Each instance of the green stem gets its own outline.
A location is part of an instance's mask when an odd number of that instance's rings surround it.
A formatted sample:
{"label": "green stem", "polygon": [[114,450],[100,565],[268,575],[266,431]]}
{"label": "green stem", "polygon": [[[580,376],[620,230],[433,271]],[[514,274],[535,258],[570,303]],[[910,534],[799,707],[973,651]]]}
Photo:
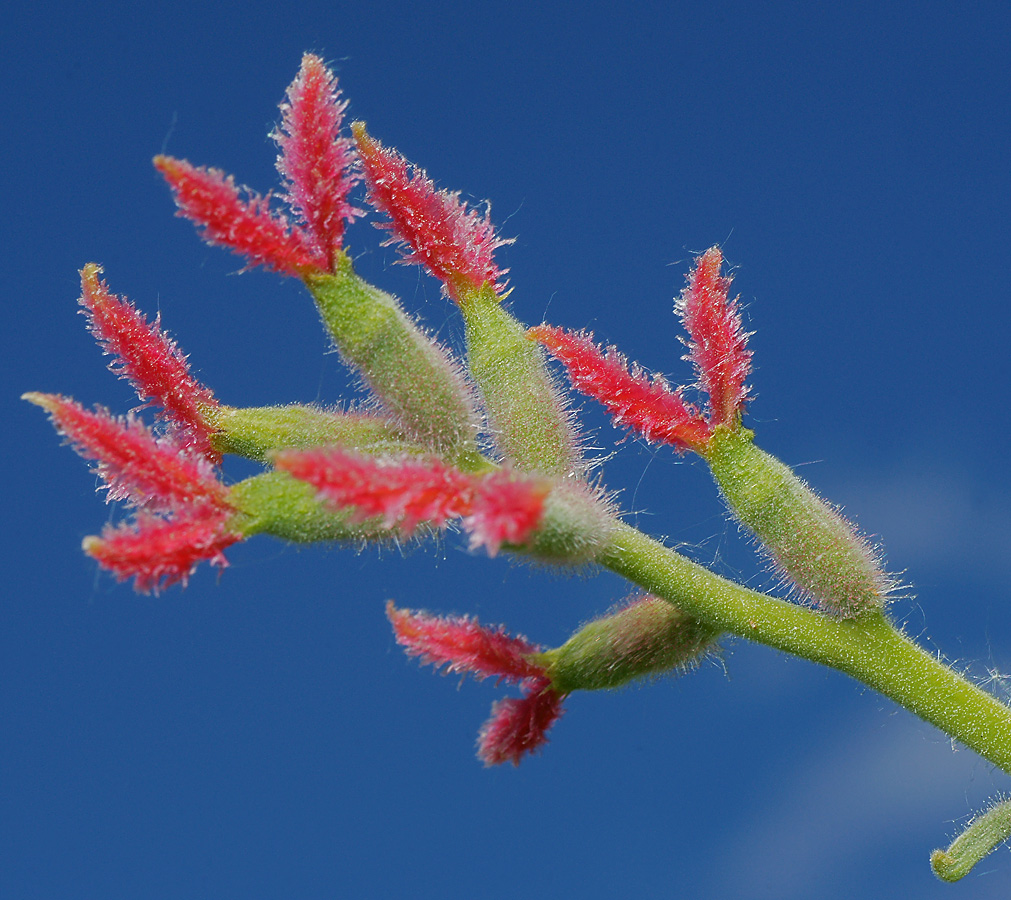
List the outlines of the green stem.
{"label": "green stem", "polygon": [[937,849],[931,855],[931,865],[935,874],[941,880],[953,882],[962,878],[982,859],[1011,836],[1011,800],[997,803],[984,813],[976,817],[961,835],[945,850]]}
{"label": "green stem", "polygon": [[718,628],[837,669],[863,682],[958,740],[1011,775],[1011,709],[966,680],[905,637],[878,611],[854,618],[839,619],[749,590],[718,576],[625,524],[616,525],[611,543],[597,559],[602,565]]}

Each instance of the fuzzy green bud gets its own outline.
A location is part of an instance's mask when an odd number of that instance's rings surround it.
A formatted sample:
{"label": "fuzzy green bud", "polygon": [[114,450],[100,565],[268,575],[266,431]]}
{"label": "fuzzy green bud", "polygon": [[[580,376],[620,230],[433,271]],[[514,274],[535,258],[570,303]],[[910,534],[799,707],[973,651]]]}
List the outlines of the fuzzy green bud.
{"label": "fuzzy green bud", "polygon": [[743,428],[730,429],[719,427],[703,453],[732,513],[764,545],[782,578],[795,586],[801,597],[842,618],[880,609],[893,584],[882,568],[876,551],[848,520],[811,490],[790,468],[752,444],[753,433]]}
{"label": "fuzzy green bud", "polygon": [[448,353],[423,332],[403,310],[395,298],[362,280],[354,271],[349,257],[342,251],[337,252],[333,273],[311,273],[304,278],[325,324],[344,360],[359,372],[383,407],[399,422],[406,436],[464,469],[483,466],[476,443],[478,421],[470,390],[461,372]]}
{"label": "fuzzy green bud", "polygon": [[518,470],[563,478],[582,477],[585,469],[574,428],[564,402],[546,367],[542,348],[528,337],[523,326],[502,307],[499,297],[489,284],[479,289],[463,292],[459,303],[465,322],[469,370],[479,387],[493,426],[495,443],[503,458]]}
{"label": "fuzzy green bud", "polygon": [[288,448],[302,449],[331,444],[338,444],[365,453],[402,452],[420,447],[408,443],[399,427],[393,420],[377,415],[323,409],[319,407],[293,404],[285,406],[242,408],[220,407],[214,410],[210,423],[218,430],[212,436],[212,443],[217,451],[265,462],[273,451]]}
{"label": "fuzzy green bud", "polygon": [[670,603],[655,597],[647,596],[586,625],[560,646],[541,655],[554,689],[563,694],[578,690],[593,690],[617,688],[635,679],[656,675],[695,664],[714,643],[718,630],[691,617]]}
{"label": "fuzzy green bud", "polygon": [[582,482],[560,481],[555,483],[545,499],[541,521],[530,542],[521,550],[541,561],[554,564],[579,566],[593,561],[600,550],[607,548],[615,521],[612,508],[595,489]]}

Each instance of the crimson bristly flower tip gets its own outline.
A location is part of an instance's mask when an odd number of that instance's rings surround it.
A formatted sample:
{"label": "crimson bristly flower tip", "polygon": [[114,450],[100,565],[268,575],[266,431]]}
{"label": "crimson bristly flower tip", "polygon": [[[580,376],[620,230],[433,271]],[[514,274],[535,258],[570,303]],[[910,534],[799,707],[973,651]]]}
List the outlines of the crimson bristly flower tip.
{"label": "crimson bristly flower tip", "polygon": [[107,354],[113,357],[110,369],[131,382],[140,399],[161,408],[159,414],[173,426],[174,437],[215,463],[220,462],[220,455],[212,448],[210,438],[215,429],[207,422],[204,410],[216,410],[218,403],[212,392],[193,377],[185,357],[174,342],[161,330],[159,317],[152,324],[126,299],[110,293],[107,284],[98,277],[103,270],[96,264],[87,264],[81,272],[82,294],[79,301],[88,317],[91,330]]}
{"label": "crimson bristly flower tip", "polygon": [[472,546],[484,545],[493,556],[503,543],[524,544],[539,526],[548,487],[541,480],[529,480],[502,471],[481,476],[465,473],[435,457],[380,457],[364,456],[334,447],[310,450],[285,450],[274,455],[275,466],[312,485],[336,507],[352,507],[356,521],[380,517],[385,527],[394,528],[409,536],[420,523],[442,528],[450,519],[461,518],[471,537]]}
{"label": "crimson bristly flower tip", "polygon": [[539,527],[544,513],[544,503],[549,490],[545,483],[539,483],[516,477],[510,472],[502,471],[474,479],[470,512],[464,517],[464,526],[471,536],[471,549],[484,545],[490,556],[495,556],[502,544],[523,545]]}
{"label": "crimson bristly flower tip", "polygon": [[229,508],[226,487],[217,480],[213,467],[205,457],[187,451],[171,438],[157,438],[145,424],[133,416],[118,420],[102,408],[90,412],[73,400],[56,395],[33,392],[23,397],[46,410],[58,431],[65,435],[80,455],[98,463],[97,470],[107,485],[109,500],[126,499],[136,505],[160,511],[173,511],[190,507]]}
{"label": "crimson bristly flower tip", "polygon": [[448,673],[460,672],[474,675],[478,678],[493,677],[510,682],[518,682],[528,678],[544,678],[544,669],[531,661],[530,656],[541,649],[521,637],[509,636],[502,627],[494,628],[480,625],[475,618],[463,617],[435,616],[424,612],[399,609],[389,600],[386,610],[397,641],[409,655],[419,657],[422,663],[431,664],[438,668],[445,665]]}
{"label": "crimson bristly flower tip", "polygon": [[243,198],[232,177],[217,169],[194,166],[187,161],[162,155],[154,157],[154,165],[161,172],[174,192],[179,214],[203,229],[202,237],[209,243],[224,246],[247,258],[251,265],[263,265],[282,274],[300,277],[308,271],[328,271],[332,261],[317,248],[301,228],[289,225],[284,215],[270,211],[269,197],[262,197],[248,190],[248,198]]}
{"label": "crimson bristly flower tip", "polygon": [[341,100],[335,77],[316,55],[304,54],[298,75],[287,90],[287,102],[281,105],[282,123],[273,135],[281,150],[276,166],[285,182],[288,203],[304,222],[315,252],[329,260],[341,246],[345,224],[363,213],[348,203],[348,194],[359,177],[351,168],[355,158],[353,140],[339,137],[347,102]]}
{"label": "crimson bristly flower tip", "polygon": [[523,756],[537,750],[548,741],[547,732],[564,711],[562,706],[564,697],[552,688],[550,682],[545,678],[530,680],[524,684],[524,696],[520,698],[507,698],[496,702],[492,708],[492,715],[480,730],[478,744],[478,757],[488,766],[511,762],[517,767]]}
{"label": "crimson bristly flower tip", "polygon": [[458,302],[462,293],[489,284],[498,294],[505,290],[506,269],[499,269],[494,260],[494,250],[512,241],[496,236],[488,211],[483,214],[465,204],[458,193],[438,190],[423,170],[415,168],[412,175],[408,161],[396,151],[385,147],[368,135],[362,122],[351,125],[372,205],[387,215],[391,221],[377,225],[392,232],[391,242],[399,241],[406,245],[405,261],[422,265],[443,282],[447,293]]}
{"label": "crimson bristly flower tip", "polygon": [[133,525],[107,526],[100,537],[90,536],[83,541],[83,549],[104,568],[112,572],[119,581],[134,577],[134,589],[142,593],[156,593],[178,582],[185,584],[200,562],[207,561],[220,568],[228,566],[222,551],[243,538],[241,534],[228,530],[226,523],[229,515],[227,511],[210,507],[204,507],[184,512],[167,519],[141,514]]}
{"label": "crimson bristly flower tip", "polygon": [[408,535],[423,521],[439,528],[450,519],[460,517],[469,512],[470,482],[466,475],[434,458],[384,457],[378,458],[362,456],[335,447],[315,450],[285,450],[276,455],[274,461],[277,467],[312,485],[327,499],[337,507],[352,507],[358,520],[381,517],[386,527],[397,527]]}
{"label": "crimson bristly flower tip", "polygon": [[542,649],[523,638],[508,635],[502,627],[494,628],[482,626],[474,619],[466,617],[441,617],[422,612],[398,609],[390,600],[387,605],[387,615],[393,627],[397,642],[406,648],[407,653],[437,667],[445,665],[447,673],[458,672],[471,674],[479,678],[496,677],[501,681],[520,684],[524,697],[499,700],[493,705],[491,717],[480,730],[478,757],[489,766],[509,761],[517,765],[522,757],[547,742],[546,732],[561,715],[564,696],[554,690],[544,667],[535,662],[534,655]]}
{"label": "crimson bristly flower tip", "polygon": [[747,398],[746,380],[750,374],[752,353],[747,348],[748,334],[743,331],[740,311],[737,302],[728,298],[733,278],[721,276],[722,254],[720,248],[714,246],[696,259],[696,267],[688,277],[688,284],[674,304],[690,337],[688,359],[693,362],[699,375],[700,386],[709,396],[710,422],[713,426],[734,425]]}
{"label": "crimson bristly flower tip", "polygon": [[637,366],[630,371],[626,358],[613,347],[603,351],[592,341],[592,335],[570,332],[558,327],[542,325],[529,329],[528,334],[539,342],[564,365],[574,388],[604,404],[616,424],[635,430],[647,440],[671,444],[679,451],[704,447],[712,434],[710,426],[698,411],[684,401],[679,391],[672,391],[661,377],[650,378]]}

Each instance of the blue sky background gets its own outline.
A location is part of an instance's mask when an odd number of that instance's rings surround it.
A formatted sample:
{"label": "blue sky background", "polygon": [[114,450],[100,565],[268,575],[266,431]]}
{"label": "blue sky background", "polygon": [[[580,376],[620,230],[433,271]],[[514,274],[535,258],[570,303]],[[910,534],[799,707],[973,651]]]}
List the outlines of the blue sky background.
{"label": "blue sky background", "polygon": [[[36,388],[128,410],[132,394],[111,376],[75,310],[80,266],[99,261],[112,287],[162,319],[221,400],[236,405],[341,399],[350,389],[300,285],[258,271],[237,276],[237,258],[201,244],[149,164],[159,151],[222,167],[260,191],[273,187],[275,107],[306,49],[336,64],[352,113],[448,187],[491,201],[494,221],[517,242],[504,250],[519,318],[589,328],[650,368],[688,379],[671,305],[694,254],[720,242],[746,306],[756,365],[750,420],[760,445],[782,457],[886,544],[889,564],[916,592],[892,608],[909,630],[982,681],[1011,668],[1010,304],[1010,10],[1006,3],[734,3],[250,3],[232,12],[212,3],[27,5],[8,13],[2,57],[5,312],[3,381],[6,587],[0,604],[0,893],[5,897],[370,898],[1003,897],[1011,890],[1011,857],[1002,849],[957,888],[935,882],[926,860],[1008,777],[846,677],[739,641],[689,678],[572,699],[545,752],[516,769],[484,770],[473,756],[476,731],[502,690],[433,676],[397,650],[383,615],[383,602],[477,615],[551,645],[626,593],[613,576],[569,578],[467,553],[458,538],[407,554],[288,548],[263,537],[234,548],[222,578],[204,568],[186,589],[144,598],[100,573],[78,546],[110,517],[85,467],[18,394]],[[759,587],[772,584],[722,508],[702,464],[626,441],[604,475],[640,524],[729,576]],[[348,237],[362,272],[396,293],[449,343],[460,339],[459,319],[429,278],[400,266],[367,221]],[[591,407],[585,419],[606,452],[618,436]]]}

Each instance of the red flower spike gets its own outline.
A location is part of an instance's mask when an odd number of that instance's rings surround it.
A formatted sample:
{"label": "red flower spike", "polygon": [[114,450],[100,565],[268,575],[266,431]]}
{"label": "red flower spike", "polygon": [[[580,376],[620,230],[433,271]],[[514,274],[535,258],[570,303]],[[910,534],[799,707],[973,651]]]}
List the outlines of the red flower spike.
{"label": "red flower spike", "polygon": [[448,673],[468,673],[480,678],[493,677],[510,682],[519,682],[529,678],[545,679],[545,670],[531,661],[529,657],[541,649],[523,638],[509,636],[502,627],[492,628],[481,626],[476,620],[465,617],[438,617],[422,612],[399,609],[390,600],[386,607],[387,616],[392,624],[397,642],[406,648],[408,655],[420,657],[422,663],[440,667],[446,664]]}
{"label": "red flower spike", "polygon": [[219,567],[228,565],[222,553],[230,545],[242,539],[241,535],[226,529],[227,512],[205,508],[168,519],[144,515],[132,526],[106,527],[101,537],[90,536],[83,541],[83,549],[104,568],[112,572],[120,581],[134,577],[134,589],[142,593],[156,593],[178,582],[184,585],[199,563],[206,560]]}
{"label": "red flower spike", "polygon": [[719,247],[713,247],[697,259],[695,268],[688,278],[688,284],[674,305],[690,336],[688,359],[693,362],[699,375],[700,385],[709,396],[711,410],[710,419],[712,426],[734,425],[747,397],[745,382],[751,371],[751,352],[746,349],[748,334],[743,331],[738,302],[727,300],[732,278],[720,276],[722,254]]}
{"label": "red flower spike", "polygon": [[157,439],[141,421],[132,417],[122,420],[114,418],[105,410],[88,411],[72,400],[51,394],[27,393],[23,398],[43,408],[51,415],[54,426],[67,437],[81,456],[98,462],[98,472],[106,483],[110,500],[127,499],[136,505],[159,511],[170,511],[190,507],[206,507],[221,510],[229,509],[227,489],[216,479],[212,465],[203,457],[190,453],[171,440]]}
{"label": "red flower spike", "polygon": [[604,404],[616,424],[635,430],[648,441],[657,441],[673,445],[678,451],[703,449],[713,432],[702,415],[692,406],[685,403],[679,391],[671,391],[661,377],[650,378],[637,366],[630,371],[626,359],[613,347],[604,352],[592,342],[592,335],[572,333],[553,326],[543,325],[529,329],[528,334],[540,343],[565,366],[574,388]]}
{"label": "red flower spike", "polygon": [[192,166],[189,162],[166,156],[155,156],[154,163],[173,189],[180,216],[188,218],[203,229],[202,237],[209,243],[224,246],[247,258],[251,265],[263,265],[283,274],[299,277],[307,271],[329,271],[330,259],[313,245],[312,240],[298,227],[290,227],[285,217],[270,210],[269,199],[249,191],[248,199],[242,198],[233,178],[216,169]]}
{"label": "red flower spike", "polygon": [[441,528],[450,519],[463,518],[473,546],[485,545],[493,556],[503,543],[523,544],[539,526],[548,489],[544,482],[514,478],[507,473],[473,475],[462,472],[434,457],[367,457],[332,447],[315,450],[284,450],[274,456],[275,466],[312,485],[329,501],[339,507],[353,507],[358,520],[381,517],[385,526],[409,535],[422,522]]}
{"label": "red flower spike", "polygon": [[273,135],[281,150],[276,164],[288,190],[286,200],[305,223],[315,256],[332,260],[334,254],[341,246],[345,224],[363,213],[347,203],[348,193],[359,177],[349,169],[355,158],[352,141],[339,135],[347,102],[341,100],[335,77],[316,55],[304,54],[298,75],[287,90],[287,102],[281,105],[282,123]]}
{"label": "red flower spike", "polygon": [[98,278],[102,270],[97,264],[87,264],[81,272],[82,295],[79,301],[89,319],[90,329],[108,355],[114,357],[109,369],[131,382],[141,400],[151,402],[161,408],[163,418],[170,422],[183,442],[215,463],[220,462],[220,455],[211,447],[210,438],[215,429],[206,420],[204,410],[217,409],[218,403],[211,391],[194,379],[184,356],[174,342],[161,330],[159,318],[152,324],[127,300],[110,293],[106,283]]}
{"label": "red flower spike", "polygon": [[497,294],[505,289],[504,275],[508,272],[495,264],[493,255],[496,248],[512,242],[497,237],[487,212],[483,215],[460,200],[460,194],[437,190],[424,171],[415,168],[412,175],[406,159],[393,149],[387,149],[368,135],[363,122],[356,122],[352,126],[372,205],[389,216],[391,221],[378,226],[392,231],[391,242],[399,241],[406,245],[405,262],[422,265],[443,282],[448,295],[458,302],[462,294],[490,284]]}
{"label": "red flower spike", "polygon": [[492,706],[492,715],[479,732],[478,757],[488,766],[511,762],[517,767],[523,756],[536,750],[548,741],[546,733],[563,712],[562,704],[565,697],[553,690],[546,678],[527,681],[522,698],[509,698],[498,701]]}

